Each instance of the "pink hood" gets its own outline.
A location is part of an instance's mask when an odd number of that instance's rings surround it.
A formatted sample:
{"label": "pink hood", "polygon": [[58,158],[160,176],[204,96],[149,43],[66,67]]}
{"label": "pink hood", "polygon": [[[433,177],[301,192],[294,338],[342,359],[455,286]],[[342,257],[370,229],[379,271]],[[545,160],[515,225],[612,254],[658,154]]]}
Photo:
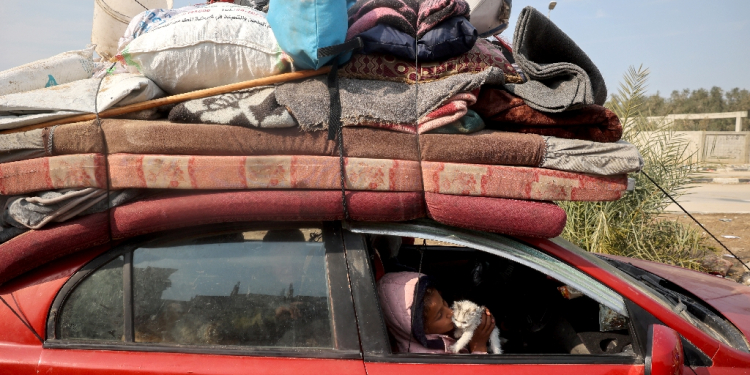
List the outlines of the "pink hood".
{"label": "pink hood", "polygon": [[[446,350],[425,348],[412,334],[411,317],[411,310],[414,302],[415,288],[420,277],[425,275],[412,272],[387,273],[378,281],[378,293],[384,318],[389,331],[397,343],[397,351],[401,353],[445,353]],[[448,336],[442,335],[431,334],[425,335],[428,340],[441,339],[446,349],[456,341]]]}

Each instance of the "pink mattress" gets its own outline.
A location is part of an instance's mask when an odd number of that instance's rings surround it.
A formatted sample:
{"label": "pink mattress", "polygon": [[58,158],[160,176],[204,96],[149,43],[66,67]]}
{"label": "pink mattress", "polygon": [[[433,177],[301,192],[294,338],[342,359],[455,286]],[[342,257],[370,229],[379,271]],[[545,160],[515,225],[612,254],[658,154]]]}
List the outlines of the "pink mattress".
{"label": "pink mattress", "polygon": [[[330,221],[343,219],[342,197],[340,191],[282,190],[265,190],[261,191],[245,191],[187,194],[149,199],[117,207],[112,210],[113,238],[118,239],[166,230],[206,224],[251,221]],[[358,192],[352,191],[347,193],[347,202],[351,219],[357,221],[404,221],[424,217],[424,201],[420,192]]]}
{"label": "pink mattress", "polygon": [[613,201],[621,198],[627,188],[627,176],[597,176],[539,168],[434,162],[422,161],[425,192],[454,195],[490,197],[546,201]]}
{"label": "pink mattress", "polygon": [[550,238],[560,236],[565,226],[567,217],[564,210],[552,202],[544,202],[481,197],[457,196],[430,193],[426,193],[425,197],[428,216],[435,220],[444,224],[468,229],[520,236],[542,238]]}
{"label": "pink mattress", "polygon": [[[115,189],[135,188],[184,189],[306,189],[317,190],[340,189],[339,157],[321,156],[190,156],[115,154],[109,157],[111,185]],[[413,161],[383,159],[345,158],[346,184],[348,190],[385,191],[394,191],[401,192],[422,190],[419,162]]]}
{"label": "pink mattress", "polygon": [[0,284],[37,267],[67,255],[109,242],[109,225],[107,213],[98,213],[65,223],[55,225],[39,230],[32,230],[24,233],[0,245]]}
{"label": "pink mattress", "polygon": [[106,188],[106,172],[104,155],[96,154],[76,154],[32,159],[0,164],[0,195],[13,195],[46,190],[69,188],[85,188],[89,187]]}

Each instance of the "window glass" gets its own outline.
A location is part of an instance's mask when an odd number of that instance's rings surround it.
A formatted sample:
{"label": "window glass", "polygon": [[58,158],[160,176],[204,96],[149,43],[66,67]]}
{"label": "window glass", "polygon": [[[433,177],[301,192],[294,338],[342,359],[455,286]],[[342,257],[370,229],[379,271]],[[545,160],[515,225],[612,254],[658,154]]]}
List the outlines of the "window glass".
{"label": "window glass", "polygon": [[198,345],[231,345],[273,347],[304,347],[333,348],[324,244],[321,241],[320,230],[300,230],[294,229],[235,233],[197,239],[135,250],[133,263],[135,340],[141,342]]}
{"label": "window glass", "polygon": [[61,314],[60,327],[60,338],[65,339],[74,339],[123,341],[123,265],[125,259],[121,256],[116,258],[94,272],[81,283],[67,299]]}

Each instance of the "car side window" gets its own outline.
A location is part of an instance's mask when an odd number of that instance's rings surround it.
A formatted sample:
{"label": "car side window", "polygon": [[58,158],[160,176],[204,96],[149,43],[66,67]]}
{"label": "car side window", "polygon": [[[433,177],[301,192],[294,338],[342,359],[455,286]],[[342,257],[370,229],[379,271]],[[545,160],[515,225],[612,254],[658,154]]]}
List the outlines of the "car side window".
{"label": "car side window", "polygon": [[[200,346],[205,345],[275,348],[334,348],[326,252],[320,229],[275,230],[239,232],[148,244],[120,256],[93,272],[76,286],[64,302],[58,325],[59,339],[126,341],[144,344]],[[128,323],[122,313],[132,307],[132,336],[127,339]],[[123,284],[133,289],[124,295]],[[132,303],[127,302],[128,295],[132,295]],[[132,276],[123,278],[123,272]]]}
{"label": "car side window", "polygon": [[[403,241],[385,241],[383,236],[371,236],[368,244],[376,279],[386,280],[387,286],[379,292],[381,307],[384,295],[390,304],[386,308],[393,308],[392,287],[398,280],[405,280],[402,273],[419,269],[431,278],[436,293],[451,306],[453,301],[469,300],[490,310],[497,323],[505,355],[519,354],[594,355],[609,354],[632,358],[636,355],[628,318],[557,278],[522,263],[474,248],[421,239]],[[575,278],[577,271],[563,271],[563,266],[553,259],[536,253],[517,244],[517,252],[530,260],[527,264],[543,265],[593,291],[593,281],[582,276]],[[390,337],[392,353],[402,353],[408,345],[399,341],[399,337],[406,337],[402,333],[401,321],[384,318]],[[453,340],[455,331],[447,331],[445,340]],[[380,268],[384,269],[382,276],[376,271]],[[395,246],[387,246],[393,243],[402,243]],[[607,298],[598,296],[601,301]],[[426,322],[423,329],[427,330]]]}
{"label": "car side window", "polygon": [[113,341],[123,341],[123,274],[124,256],[119,256],[108,263],[82,282],[75,291],[68,299],[61,313],[60,332],[61,338],[70,339],[100,340]]}
{"label": "car side window", "polygon": [[134,250],[133,261],[135,342],[199,345],[203,344],[277,347],[303,347],[332,348],[332,342],[324,246],[322,242],[305,242],[300,231],[291,231],[287,234],[247,232],[242,237],[221,239],[209,245],[198,243]]}

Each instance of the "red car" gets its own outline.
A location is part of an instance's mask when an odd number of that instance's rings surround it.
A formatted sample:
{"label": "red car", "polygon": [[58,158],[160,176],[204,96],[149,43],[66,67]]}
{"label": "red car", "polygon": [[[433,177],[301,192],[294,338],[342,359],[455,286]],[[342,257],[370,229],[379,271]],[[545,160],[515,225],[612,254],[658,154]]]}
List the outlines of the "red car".
{"label": "red car", "polygon": [[[0,373],[7,374],[407,374],[707,374],[750,373],[750,357],[746,336],[750,329],[750,289],[737,283],[674,267],[630,259],[592,255],[561,239],[546,240],[510,237],[447,227],[425,219],[406,223],[277,222],[229,223],[176,229],[139,236],[78,251],[38,267],[0,286]],[[441,291],[446,299],[469,298],[492,309],[504,340],[502,355],[394,353],[379,305],[375,281],[386,272],[418,269],[442,282]],[[399,238],[415,238],[416,242],[374,251],[376,241],[399,244]]]}

